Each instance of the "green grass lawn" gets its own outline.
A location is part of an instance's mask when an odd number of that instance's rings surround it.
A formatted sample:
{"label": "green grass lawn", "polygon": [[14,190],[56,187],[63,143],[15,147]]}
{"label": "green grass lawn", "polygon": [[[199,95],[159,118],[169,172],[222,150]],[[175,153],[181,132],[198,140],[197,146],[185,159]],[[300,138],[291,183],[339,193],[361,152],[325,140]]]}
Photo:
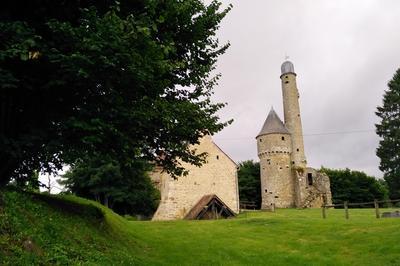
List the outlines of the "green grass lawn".
{"label": "green grass lawn", "polygon": [[[344,210],[327,210],[327,219],[321,219],[321,210],[317,209],[298,210],[292,209],[278,209],[275,213],[265,212],[250,212],[241,214],[237,219],[210,221],[188,221],[150,222],[128,221],[95,203],[75,197],[51,198],[44,198],[8,191],[4,196],[6,204],[0,215],[0,264],[23,265],[31,263],[38,264],[52,264],[127,265],[314,265],[400,265],[400,219],[391,218],[376,219],[374,209],[350,209],[350,220],[344,219]],[[24,248],[27,238],[35,244],[37,250],[29,251]]]}

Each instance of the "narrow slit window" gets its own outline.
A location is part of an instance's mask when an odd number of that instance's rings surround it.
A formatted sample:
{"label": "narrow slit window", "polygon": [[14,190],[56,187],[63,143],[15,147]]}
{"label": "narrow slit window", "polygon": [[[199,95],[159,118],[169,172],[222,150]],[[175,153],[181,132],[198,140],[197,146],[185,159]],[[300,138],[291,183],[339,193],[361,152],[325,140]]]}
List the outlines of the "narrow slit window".
{"label": "narrow slit window", "polygon": [[281,138],[283,142],[285,139],[285,137],[283,136]]}
{"label": "narrow slit window", "polygon": [[313,185],[313,178],[312,173],[308,173],[307,176],[308,184],[309,186]]}

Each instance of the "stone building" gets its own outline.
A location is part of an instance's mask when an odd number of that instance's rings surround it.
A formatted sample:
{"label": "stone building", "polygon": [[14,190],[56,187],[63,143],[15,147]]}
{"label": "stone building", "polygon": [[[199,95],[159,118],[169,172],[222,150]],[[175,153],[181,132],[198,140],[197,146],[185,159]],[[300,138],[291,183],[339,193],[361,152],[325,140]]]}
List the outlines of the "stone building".
{"label": "stone building", "polygon": [[189,170],[189,174],[175,179],[165,172],[163,172],[161,168],[157,168],[149,175],[161,193],[161,200],[152,220],[166,220],[183,219],[201,201],[207,196],[211,198],[217,198],[225,204],[229,209],[235,213],[239,213],[239,199],[237,173],[237,164],[219,148],[212,140],[211,136],[206,135],[200,140],[200,144],[193,147],[199,154],[205,152],[208,154],[206,163],[200,168],[190,164],[183,164],[186,170]]}
{"label": "stone building", "polygon": [[261,209],[297,207],[300,208],[315,207],[319,207],[325,202],[331,205],[331,194],[329,177],[323,173],[319,172],[314,169],[307,167],[307,163],[304,150],[302,127],[299,103],[299,94],[296,82],[296,75],[293,64],[288,60],[281,65],[281,79],[283,99],[284,115],[284,124],[273,109],[270,111],[260,132],[256,137],[260,167],[262,203]]}

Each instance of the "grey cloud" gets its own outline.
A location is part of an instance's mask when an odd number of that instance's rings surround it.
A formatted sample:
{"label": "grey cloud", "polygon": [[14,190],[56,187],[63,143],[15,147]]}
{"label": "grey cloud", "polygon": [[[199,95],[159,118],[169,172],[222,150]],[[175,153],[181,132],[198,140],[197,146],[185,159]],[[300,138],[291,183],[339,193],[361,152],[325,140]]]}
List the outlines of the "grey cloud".
{"label": "grey cloud", "polygon": [[[400,64],[400,17],[397,13],[400,9],[400,1],[381,0],[297,1],[231,0],[234,7],[223,22],[218,35],[221,42],[231,41],[231,48],[219,59],[217,71],[223,74],[219,85],[215,90],[214,101],[228,102],[228,106],[219,113],[222,120],[233,118],[235,122],[214,137],[216,143],[220,146],[237,161],[249,159],[257,160],[255,137],[262,125],[272,104],[281,118],[283,118],[280,82],[280,67],[286,53],[294,64],[297,75],[304,134],[342,132],[361,130],[373,130],[375,124],[378,120],[374,113],[377,105],[381,104],[382,96],[388,82]],[[305,145],[306,155],[310,165],[316,167],[323,165],[327,167],[357,169],[379,177],[383,174],[378,170],[379,160],[375,154],[379,139],[374,132],[355,132],[351,134],[338,134],[305,136]]]}

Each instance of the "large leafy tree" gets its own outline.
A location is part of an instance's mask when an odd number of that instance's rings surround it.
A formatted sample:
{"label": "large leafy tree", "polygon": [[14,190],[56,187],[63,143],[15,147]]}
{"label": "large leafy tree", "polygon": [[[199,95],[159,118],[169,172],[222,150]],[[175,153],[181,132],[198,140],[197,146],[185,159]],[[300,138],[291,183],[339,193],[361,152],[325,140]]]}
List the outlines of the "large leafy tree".
{"label": "large leafy tree", "polygon": [[179,164],[179,160],[199,165],[205,157],[188,150],[189,144],[197,143],[199,137],[206,133],[214,134],[228,124],[219,122],[216,112],[225,104],[210,102],[210,96],[219,76],[210,76],[218,56],[224,53],[228,45],[219,46],[215,33],[229,9],[220,10],[220,3],[213,1],[208,5],[199,0],[181,1],[177,0],[99,1],[6,0],[1,3],[0,16],[0,187],[12,178],[22,180],[32,175],[32,171],[39,169],[50,172],[61,168],[62,164],[74,162],[78,158],[107,156],[126,166],[137,160],[155,161],[174,174],[180,175],[184,170]]}
{"label": "large leafy tree", "polygon": [[158,204],[159,197],[159,193],[153,185],[148,175],[151,166],[146,162],[135,161],[130,167],[123,166],[117,161],[106,157],[86,158],[83,160],[78,160],[64,175],[60,183],[64,185],[69,191],[79,196],[95,200],[121,214],[136,214],[151,215],[155,210]]}
{"label": "large leafy tree", "polygon": [[352,202],[354,203],[371,202],[375,199],[382,200],[387,198],[388,192],[383,180],[378,180],[373,177],[369,176],[363,172],[351,170],[347,168],[345,169],[331,169],[322,167],[321,171],[325,173],[329,176],[330,180],[331,189],[332,197],[332,202],[335,204],[340,204],[346,201]]}
{"label": "large leafy tree", "polygon": [[388,84],[388,88],[384,93],[382,106],[377,107],[377,116],[381,119],[380,123],[376,124],[376,133],[382,138],[379,143],[379,146],[377,150],[377,155],[380,159],[380,168],[384,173],[384,178],[388,185],[390,193],[390,197],[394,199],[400,199],[400,69],[398,69]]}
{"label": "large leafy tree", "polygon": [[254,162],[251,160],[247,160],[249,161],[244,161],[239,164],[238,177],[239,188],[239,192],[240,200],[244,202],[253,202],[256,206],[257,209],[261,208],[261,196],[260,165],[258,162]]}

